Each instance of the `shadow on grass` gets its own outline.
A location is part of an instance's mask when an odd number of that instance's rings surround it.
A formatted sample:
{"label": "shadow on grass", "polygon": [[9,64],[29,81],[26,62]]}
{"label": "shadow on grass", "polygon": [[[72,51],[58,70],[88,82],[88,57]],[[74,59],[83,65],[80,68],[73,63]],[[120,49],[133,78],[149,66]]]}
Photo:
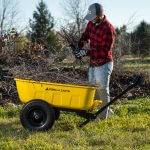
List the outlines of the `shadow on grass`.
{"label": "shadow on grass", "polygon": [[135,132],[140,133],[138,132],[143,133],[147,131],[146,128],[139,127],[133,128],[135,127],[128,127],[121,129],[124,131],[128,131],[133,133],[137,133]]}
{"label": "shadow on grass", "polygon": [[89,145],[93,147],[94,146],[101,146],[106,144],[105,141],[104,141],[97,139],[91,139],[87,142],[89,142]]}
{"label": "shadow on grass", "polygon": [[53,129],[55,130],[66,131],[70,131],[76,129],[80,129],[79,126],[79,125],[85,121],[86,119],[82,117],[81,117],[74,112],[68,112],[62,111],[59,119],[55,121]]}
{"label": "shadow on grass", "polygon": [[[136,150],[138,147],[141,148],[141,146],[143,150],[145,149],[145,150],[149,147],[150,149],[150,140],[144,140],[146,139],[140,140],[142,139],[138,140],[134,143],[136,144],[133,144],[133,149],[135,146]],[[144,149],[144,147],[145,147],[145,148]],[[147,148],[146,149],[146,147],[147,147]]]}
{"label": "shadow on grass", "polygon": [[[59,131],[57,130],[64,132],[62,131],[66,132],[73,131],[71,130],[77,129],[76,125],[79,125],[74,122],[65,121],[60,119],[61,120],[55,121],[55,122],[52,128],[46,131],[31,131],[27,129],[25,129],[22,125],[20,121],[16,120],[11,121],[11,120],[8,122],[2,123],[4,122],[0,123],[0,140],[3,136],[4,139],[7,138],[21,139],[25,140],[26,139],[30,136],[38,133],[44,133],[49,132],[51,133]],[[8,118],[7,118],[8,120],[10,119]]]}
{"label": "shadow on grass", "polygon": [[20,122],[15,120],[16,121],[12,121],[8,123],[0,123],[0,138],[7,139],[7,138],[20,139],[24,139],[24,140],[28,138],[29,135],[32,135],[36,133],[37,132],[34,132],[27,130],[22,127]]}
{"label": "shadow on grass", "polygon": [[55,123],[55,124],[53,128],[55,130],[67,131],[71,131],[76,128],[75,127],[74,125],[69,123],[65,123],[61,122],[62,123],[59,122]]}

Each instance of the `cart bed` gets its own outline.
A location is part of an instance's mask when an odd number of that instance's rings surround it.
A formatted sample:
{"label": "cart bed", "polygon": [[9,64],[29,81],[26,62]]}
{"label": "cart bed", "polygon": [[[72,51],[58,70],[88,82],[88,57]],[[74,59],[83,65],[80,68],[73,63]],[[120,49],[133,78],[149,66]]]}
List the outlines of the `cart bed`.
{"label": "cart bed", "polygon": [[56,107],[62,108],[75,109],[84,110],[88,110],[92,108],[93,104],[96,87],[84,86],[75,85],[67,84],[63,84],[46,82],[36,81],[23,79],[15,78],[17,88],[19,97],[21,102],[24,103],[26,103],[32,100],[36,100],[38,99],[43,100]]}

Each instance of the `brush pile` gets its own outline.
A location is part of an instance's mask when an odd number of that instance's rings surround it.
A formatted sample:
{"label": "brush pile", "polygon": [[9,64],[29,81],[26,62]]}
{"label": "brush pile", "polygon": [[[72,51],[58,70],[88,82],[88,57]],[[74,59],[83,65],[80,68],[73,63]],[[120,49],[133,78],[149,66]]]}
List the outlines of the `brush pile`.
{"label": "brush pile", "polygon": [[[13,79],[15,77],[22,78],[26,79],[26,78],[38,81],[44,81],[62,83],[67,83],[81,85],[88,85],[87,68],[76,68],[72,66],[70,67],[62,67],[64,66],[60,64],[62,63],[58,61],[55,61],[62,57],[57,54],[57,55],[52,55],[47,58],[43,54],[39,55],[35,54],[30,55],[29,51],[15,52],[10,51],[9,54],[7,51],[7,54],[3,52],[0,53],[0,104],[7,103],[5,102],[11,101],[15,103],[19,103],[16,87],[15,83]],[[116,71],[114,70],[111,77],[110,88],[112,98],[113,97],[120,93],[121,91],[125,89],[125,88],[134,77],[137,73],[135,72],[120,71]],[[150,95],[150,77],[149,73],[138,73],[142,78],[142,82],[135,88],[130,91],[125,97],[129,98],[134,98],[138,96],[145,96]]]}

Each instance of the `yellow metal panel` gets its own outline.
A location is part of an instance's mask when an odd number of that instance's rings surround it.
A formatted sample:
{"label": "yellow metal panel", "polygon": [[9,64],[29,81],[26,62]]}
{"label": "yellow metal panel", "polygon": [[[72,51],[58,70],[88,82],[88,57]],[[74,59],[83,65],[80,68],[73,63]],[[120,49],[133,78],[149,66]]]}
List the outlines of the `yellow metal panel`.
{"label": "yellow metal panel", "polygon": [[77,109],[86,110],[91,108],[93,104],[93,101],[95,93],[96,87],[84,86],[75,85],[67,84],[62,84],[46,82],[42,82],[30,80],[27,80],[15,78],[16,83],[19,96],[20,100],[24,103],[28,102],[32,100],[39,99],[43,100],[54,106],[62,108]]}

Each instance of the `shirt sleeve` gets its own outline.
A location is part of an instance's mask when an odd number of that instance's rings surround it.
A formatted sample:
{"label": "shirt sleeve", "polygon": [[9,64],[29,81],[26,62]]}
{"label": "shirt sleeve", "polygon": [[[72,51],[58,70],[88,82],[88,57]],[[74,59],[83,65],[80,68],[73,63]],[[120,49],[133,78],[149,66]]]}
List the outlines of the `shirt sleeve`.
{"label": "shirt sleeve", "polygon": [[115,29],[113,29],[109,27],[107,30],[105,30],[103,37],[102,48],[103,52],[106,54],[106,58],[109,54],[109,51],[110,53],[112,49],[114,44],[115,36]]}
{"label": "shirt sleeve", "polygon": [[78,43],[79,50],[80,49],[82,48],[86,45],[84,44],[87,44],[89,39],[89,35],[90,21],[87,25],[87,26],[84,32],[81,37],[81,38]]}

